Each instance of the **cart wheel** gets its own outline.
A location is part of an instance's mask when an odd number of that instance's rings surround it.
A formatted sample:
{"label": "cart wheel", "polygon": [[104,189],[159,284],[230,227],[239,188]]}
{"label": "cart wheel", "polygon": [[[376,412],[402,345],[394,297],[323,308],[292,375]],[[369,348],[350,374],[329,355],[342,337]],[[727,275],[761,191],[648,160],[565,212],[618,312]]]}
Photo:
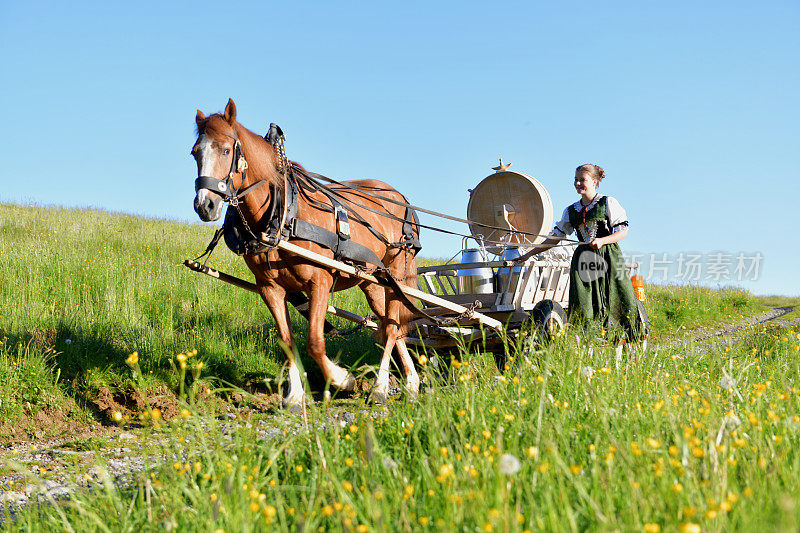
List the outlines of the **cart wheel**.
{"label": "cart wheel", "polygon": [[531,316],[536,326],[541,328],[541,332],[545,340],[549,340],[565,331],[566,319],[566,313],[560,304],[552,300],[542,300],[535,306],[531,312]]}

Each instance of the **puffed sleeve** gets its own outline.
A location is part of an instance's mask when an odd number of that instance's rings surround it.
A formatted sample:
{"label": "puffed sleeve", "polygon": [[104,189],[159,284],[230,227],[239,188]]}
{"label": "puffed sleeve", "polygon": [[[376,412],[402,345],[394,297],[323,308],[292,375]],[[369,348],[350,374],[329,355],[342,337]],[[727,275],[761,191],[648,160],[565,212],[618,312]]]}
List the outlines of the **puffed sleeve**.
{"label": "puffed sleeve", "polygon": [[611,225],[611,232],[615,233],[624,229],[628,228],[629,223],[625,209],[621,205],[614,197],[608,197],[606,206],[608,211],[608,215]]}
{"label": "puffed sleeve", "polygon": [[563,212],[562,216],[560,221],[556,223],[556,224],[550,234],[561,237],[565,237],[571,234],[574,230],[569,220],[569,215],[568,211],[569,207],[567,207]]}

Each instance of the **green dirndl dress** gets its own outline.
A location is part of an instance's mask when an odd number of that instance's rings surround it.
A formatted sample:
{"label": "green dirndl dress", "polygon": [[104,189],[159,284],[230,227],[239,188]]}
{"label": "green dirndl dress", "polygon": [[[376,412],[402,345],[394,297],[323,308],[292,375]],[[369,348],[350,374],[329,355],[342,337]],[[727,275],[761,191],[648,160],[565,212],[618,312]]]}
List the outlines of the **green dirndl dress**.
{"label": "green dirndl dress", "polygon": [[[577,245],[572,259],[570,273],[569,305],[567,315],[570,323],[588,326],[594,321],[599,321],[608,332],[608,339],[634,341],[642,339],[646,333],[633,287],[628,275],[621,249],[617,243],[612,243],[595,250],[588,244]],[[576,229],[579,241],[588,242],[594,237],[605,237],[612,233],[611,222],[607,212],[607,197],[603,197],[587,211],[585,207],[579,212],[573,205],[568,208],[570,226]]]}

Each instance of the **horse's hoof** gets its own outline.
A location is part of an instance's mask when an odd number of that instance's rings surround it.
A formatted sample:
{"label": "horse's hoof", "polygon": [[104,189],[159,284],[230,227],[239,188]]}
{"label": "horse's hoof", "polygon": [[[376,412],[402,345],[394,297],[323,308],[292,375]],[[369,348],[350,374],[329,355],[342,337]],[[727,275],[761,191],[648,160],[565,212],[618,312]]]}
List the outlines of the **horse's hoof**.
{"label": "horse's hoof", "polygon": [[375,405],[379,405],[385,403],[388,399],[388,394],[382,391],[372,390],[369,396],[369,401]]}
{"label": "horse's hoof", "polygon": [[303,410],[303,403],[301,402],[291,401],[285,398],[282,401],[282,409],[292,414],[302,414]]}
{"label": "horse's hoof", "polygon": [[352,374],[348,372],[346,376],[341,385],[338,385],[338,387],[341,391],[350,392],[355,391],[357,383],[355,378]]}

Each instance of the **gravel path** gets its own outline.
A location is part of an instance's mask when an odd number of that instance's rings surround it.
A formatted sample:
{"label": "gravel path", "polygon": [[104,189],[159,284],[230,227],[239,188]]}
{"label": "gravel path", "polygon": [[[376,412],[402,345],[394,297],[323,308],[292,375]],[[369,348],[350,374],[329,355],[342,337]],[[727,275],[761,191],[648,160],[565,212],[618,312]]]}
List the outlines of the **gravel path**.
{"label": "gravel path", "polygon": [[[58,499],[63,499],[80,490],[94,490],[109,482],[121,488],[132,485],[141,471],[177,461],[182,463],[190,460],[180,452],[187,447],[186,441],[179,443],[175,432],[158,433],[141,430],[122,431],[110,428],[106,435],[77,440],[64,438],[45,442],[22,443],[0,449],[0,529],[4,524],[7,512],[11,520],[21,508],[33,504],[46,504]],[[356,422],[356,414],[342,411],[306,428],[298,418],[277,414],[252,422],[240,418],[233,413],[217,418],[217,426],[223,441],[232,439],[235,432],[241,429],[254,429],[258,440],[272,440],[306,431],[325,431],[336,425],[346,427]],[[368,416],[383,417],[385,412],[368,412]]]}
{"label": "gravel path", "polygon": [[[707,326],[686,333],[683,339],[653,346],[654,350],[684,346],[702,344],[695,349],[700,352],[710,350],[717,342],[723,342],[727,345],[738,342],[749,329],[757,325],[776,320],[795,310],[793,306],[787,307],[772,307],[766,312],[750,317],[745,317],[728,323],[722,326]],[[782,326],[791,326],[800,324],[800,318],[775,322]]]}

